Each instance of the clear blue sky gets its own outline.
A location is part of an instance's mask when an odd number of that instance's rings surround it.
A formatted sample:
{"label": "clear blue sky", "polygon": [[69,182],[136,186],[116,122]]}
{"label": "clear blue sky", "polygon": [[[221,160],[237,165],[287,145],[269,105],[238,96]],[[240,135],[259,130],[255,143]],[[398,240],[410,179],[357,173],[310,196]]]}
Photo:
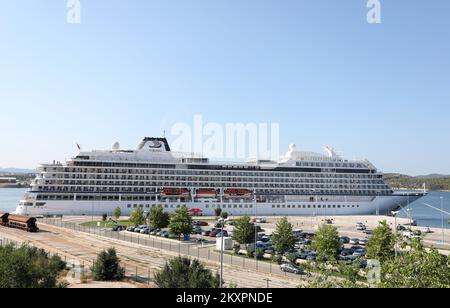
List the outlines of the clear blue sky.
{"label": "clear blue sky", "polygon": [[194,114],[202,114],[206,122],[280,122],[282,149],[293,141],[302,149],[319,151],[323,144],[333,145],[347,157],[367,157],[384,172],[396,171],[414,175],[436,172],[450,174],[449,154],[450,150],[450,2],[446,0],[422,1],[382,0],[382,25],[371,25],[366,22],[366,0],[282,0],[81,0],[82,8],[81,25],[66,24],[66,0],[14,1],[0,0],[0,115],[2,126],[0,134],[0,167],[34,167],[37,163],[64,159],[76,154],[75,141],[85,148],[107,148],[117,139],[125,148],[134,148],[143,136],[159,135],[178,121],[191,123]]}

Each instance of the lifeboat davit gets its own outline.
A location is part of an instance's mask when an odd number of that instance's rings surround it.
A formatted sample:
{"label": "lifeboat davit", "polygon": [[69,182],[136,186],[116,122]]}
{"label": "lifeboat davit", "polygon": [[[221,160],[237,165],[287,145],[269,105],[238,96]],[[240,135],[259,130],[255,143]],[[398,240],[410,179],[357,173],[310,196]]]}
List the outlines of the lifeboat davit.
{"label": "lifeboat davit", "polygon": [[160,195],[162,196],[169,197],[173,196],[178,197],[189,197],[190,195],[190,190],[185,188],[162,188],[160,191]]}
{"label": "lifeboat davit", "polygon": [[252,191],[247,189],[226,189],[224,192],[224,196],[229,197],[239,197],[250,198],[252,194]]}
{"label": "lifeboat davit", "polygon": [[196,196],[199,198],[216,198],[217,196],[217,191],[214,189],[198,189],[196,192]]}

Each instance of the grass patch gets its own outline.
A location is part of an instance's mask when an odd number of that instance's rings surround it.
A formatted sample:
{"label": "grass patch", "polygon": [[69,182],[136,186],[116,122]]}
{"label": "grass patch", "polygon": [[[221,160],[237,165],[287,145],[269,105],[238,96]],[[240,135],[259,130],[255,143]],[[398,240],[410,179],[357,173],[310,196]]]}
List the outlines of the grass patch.
{"label": "grass patch", "polygon": [[[80,225],[84,227],[88,227],[97,228],[97,227],[102,228],[111,228],[118,225],[123,226],[129,227],[130,226],[134,226],[134,223],[133,223],[128,220],[120,220],[116,222],[110,221],[102,222],[104,221],[92,221],[81,223]],[[100,226],[98,225],[100,222]]]}

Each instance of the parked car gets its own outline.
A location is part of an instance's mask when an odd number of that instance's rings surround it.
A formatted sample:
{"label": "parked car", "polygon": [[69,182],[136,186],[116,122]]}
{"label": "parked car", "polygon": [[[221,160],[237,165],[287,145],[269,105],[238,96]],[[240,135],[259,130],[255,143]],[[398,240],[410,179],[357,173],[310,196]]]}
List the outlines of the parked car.
{"label": "parked car", "polygon": [[197,226],[193,228],[191,233],[194,234],[202,234],[202,228],[198,226]]}
{"label": "parked car", "polygon": [[362,269],[367,268],[368,264],[367,260],[361,260],[359,264],[359,267],[362,268]]}
{"label": "parked car", "polygon": [[366,246],[367,242],[365,239],[360,239],[358,244],[364,246]]}
{"label": "parked car", "polygon": [[413,233],[414,236],[418,237],[422,236],[422,231],[420,230],[414,230]]}
{"label": "parked car", "polygon": [[404,231],[402,234],[403,237],[409,239],[411,239],[413,237],[413,233],[410,231]]}
{"label": "parked car", "polygon": [[397,227],[397,231],[405,231],[408,229],[406,227],[402,225],[398,225]]}
{"label": "parked car", "polygon": [[227,230],[223,230],[223,234],[222,235],[222,231],[220,231],[216,233],[216,237],[220,237],[225,236],[223,237],[228,237],[228,233]]}
{"label": "parked car", "polygon": [[354,245],[358,245],[359,243],[359,239],[355,238],[351,238],[349,242],[349,244]]}
{"label": "parked car", "polygon": [[265,242],[269,242],[271,239],[271,237],[266,235],[261,237],[261,241]]}
{"label": "parked car", "polygon": [[120,231],[119,226],[116,226],[112,227],[111,231],[116,232]]}
{"label": "parked car", "polygon": [[340,255],[345,257],[353,254],[355,250],[353,249],[343,249],[340,254]]}
{"label": "parked car", "polygon": [[340,238],[340,242],[344,244],[348,244],[350,242],[350,238],[346,236],[341,236]]}
{"label": "parked car", "polygon": [[162,230],[158,228],[155,229],[151,232],[149,233],[152,235],[158,235],[156,234]]}
{"label": "parked car", "polygon": [[305,237],[307,239],[311,240],[315,238],[315,233],[307,233]]}
{"label": "parked car", "polygon": [[372,232],[374,231],[370,230],[367,229],[362,232],[367,235],[371,235],[374,233]]}
{"label": "parked car", "polygon": [[167,231],[162,231],[160,234],[161,237],[169,238],[169,232]]}
{"label": "parked car", "polygon": [[285,263],[280,266],[281,271],[288,273],[293,273],[297,275],[301,275],[304,274],[304,270],[302,268],[289,263]]}
{"label": "parked car", "polygon": [[256,223],[266,223],[267,221],[268,220],[264,217],[257,217],[256,219]]}
{"label": "parked car", "polygon": [[209,235],[210,237],[215,238],[216,238],[217,234],[218,233],[214,230],[210,232]]}
{"label": "parked car", "polygon": [[210,236],[211,231],[203,231],[202,234],[204,236]]}
{"label": "parked car", "polygon": [[363,231],[367,230],[367,227],[364,225],[357,225],[356,229],[358,230],[356,231]]}
{"label": "parked car", "polygon": [[195,241],[200,244],[208,242],[207,241],[207,240],[202,238],[199,238]]}
{"label": "parked car", "polygon": [[315,261],[317,257],[317,254],[315,253],[310,253],[306,258],[307,261]]}
{"label": "parked car", "polygon": [[431,233],[432,233],[432,229],[431,231],[430,227],[423,227],[422,229],[421,227],[421,232],[426,234]]}
{"label": "parked car", "polygon": [[362,256],[364,255],[359,252],[355,251],[352,256],[357,258],[364,257]]}
{"label": "parked car", "polygon": [[269,254],[273,255],[275,252],[275,250],[272,246],[271,248],[267,248],[264,252],[266,253],[264,254]]}
{"label": "parked car", "polygon": [[203,221],[196,221],[196,223],[197,225],[202,227],[203,226],[208,226],[209,224],[207,222]]}
{"label": "parked car", "polygon": [[134,232],[135,229],[136,228],[131,226],[127,228],[126,231],[130,232]]}

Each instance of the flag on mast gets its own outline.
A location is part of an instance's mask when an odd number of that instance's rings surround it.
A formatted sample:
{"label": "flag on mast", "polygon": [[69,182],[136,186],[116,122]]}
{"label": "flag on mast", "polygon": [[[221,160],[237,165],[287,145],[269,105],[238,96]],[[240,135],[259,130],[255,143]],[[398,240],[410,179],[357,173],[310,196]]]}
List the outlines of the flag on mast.
{"label": "flag on mast", "polygon": [[81,147],[77,142],[76,145],[79,151],[81,151]]}

